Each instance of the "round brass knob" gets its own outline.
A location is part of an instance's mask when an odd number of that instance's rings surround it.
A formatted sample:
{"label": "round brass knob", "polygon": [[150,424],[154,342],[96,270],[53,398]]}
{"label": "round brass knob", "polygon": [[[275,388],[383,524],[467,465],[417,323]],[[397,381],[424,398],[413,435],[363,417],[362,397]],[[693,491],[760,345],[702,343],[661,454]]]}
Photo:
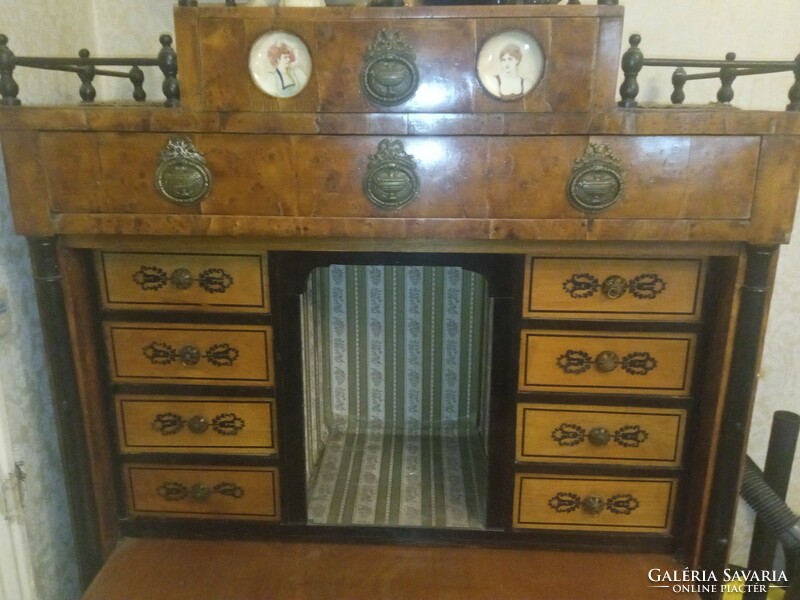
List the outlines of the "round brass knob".
{"label": "round brass knob", "polygon": [[613,371],[619,363],[619,358],[617,354],[612,351],[604,351],[596,356],[595,362],[597,370],[603,373],[607,373]]}
{"label": "round brass knob", "polygon": [[598,426],[591,429],[588,434],[588,441],[595,446],[605,446],[611,441],[611,433],[605,428],[601,426]]}
{"label": "round brass knob", "polygon": [[194,346],[188,345],[183,347],[179,350],[179,354],[181,361],[184,366],[194,366],[199,362],[200,358],[200,350]]}
{"label": "round brass knob", "polygon": [[628,282],[622,277],[617,275],[613,275],[606,278],[603,282],[601,287],[604,294],[610,299],[616,299],[622,296],[626,291],[628,287]]}
{"label": "round brass knob", "polygon": [[177,268],[170,275],[170,281],[174,287],[180,290],[188,289],[193,283],[194,279],[190,271],[185,268]]}
{"label": "round brass knob", "polygon": [[585,497],[581,501],[581,507],[585,513],[592,515],[597,515],[601,513],[605,507],[605,501],[599,496],[590,495]]}
{"label": "round brass knob", "polygon": [[205,432],[208,428],[209,424],[206,418],[200,415],[195,415],[190,418],[187,423],[189,430],[193,433],[197,434],[201,434]]}
{"label": "round brass knob", "polygon": [[196,483],[190,487],[189,494],[192,500],[197,501],[203,501],[207,500],[211,496],[211,492],[210,488],[206,485],[201,483]]}

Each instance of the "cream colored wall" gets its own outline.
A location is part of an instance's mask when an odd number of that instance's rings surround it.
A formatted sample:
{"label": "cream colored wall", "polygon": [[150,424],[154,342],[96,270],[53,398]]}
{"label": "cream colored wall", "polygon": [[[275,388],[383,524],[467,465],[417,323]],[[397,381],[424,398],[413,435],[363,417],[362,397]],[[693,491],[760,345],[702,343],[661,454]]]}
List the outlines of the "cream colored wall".
{"label": "cream colored wall", "polygon": [[[56,549],[45,553],[43,540],[37,541],[38,576],[52,572],[56,564],[72,580],[63,525],[63,494],[53,441],[52,415],[48,407],[49,394],[40,376],[43,361],[37,318],[32,307],[30,275],[24,241],[11,233],[6,186],[0,180],[0,285],[10,286],[15,314],[14,351],[0,353],[0,368],[15,374],[5,396],[14,398],[11,417],[19,424],[18,446],[31,465],[32,485],[42,489],[36,505],[48,506],[44,525],[58,541]],[[646,55],[721,58],[731,49],[742,59],[792,59],[800,50],[797,34],[800,29],[800,15],[795,0],[774,0],[770,3],[736,0],[620,0],[626,7],[625,40],[633,32],[643,35],[641,47]],[[18,55],[43,54],[72,54],[85,45],[97,56],[154,55],[159,51],[158,35],[172,32],[172,3],[165,0],[142,0],[111,3],[106,0],[76,0],[68,4],[50,0],[0,0],[0,30],[11,37],[10,46]],[[800,410],[800,369],[793,349],[800,346],[800,309],[793,300],[800,292],[800,241],[785,247],[782,255],[748,452],[762,464],[772,413],[778,409]],[[19,97],[27,104],[59,102],[65,95],[73,102],[78,100],[75,76],[62,76],[19,69],[15,75],[22,90]],[[783,109],[791,79],[790,74],[741,79],[735,84],[737,107]],[[642,74],[640,99],[668,101],[671,70],[652,69]],[[751,518],[748,509],[741,509],[734,544],[734,561],[745,562]],[[704,103],[715,99],[717,83],[687,84],[687,103]],[[101,95],[129,97],[129,86],[121,82],[98,84]],[[43,592],[42,599],[70,598],[62,576],[58,578],[61,595],[52,586]],[[789,504],[800,513],[800,473],[795,474]],[[150,75],[147,87],[150,100],[159,98],[160,77]],[[60,94],[53,86],[60,79],[68,94]],[[34,531],[43,525],[32,523]]]}

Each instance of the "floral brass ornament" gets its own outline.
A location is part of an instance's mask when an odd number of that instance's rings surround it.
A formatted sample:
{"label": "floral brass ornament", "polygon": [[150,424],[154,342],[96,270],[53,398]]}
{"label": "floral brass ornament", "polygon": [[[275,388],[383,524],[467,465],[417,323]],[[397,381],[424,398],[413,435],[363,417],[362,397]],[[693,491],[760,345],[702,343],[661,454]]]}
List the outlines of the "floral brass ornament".
{"label": "floral brass ornament", "polygon": [[182,206],[191,206],[200,202],[209,193],[211,185],[211,174],[206,165],[203,155],[195,149],[190,140],[186,138],[171,138],[160,154],[160,162],[155,174],[155,185],[159,192],[169,201]]}
{"label": "floral brass ornament", "polygon": [[626,425],[619,428],[612,434],[601,427],[595,427],[588,431],[584,428],[574,423],[562,423],[552,432],[551,437],[559,446],[570,447],[577,446],[587,441],[596,446],[603,446],[612,440],[617,444],[626,448],[637,448],[649,438],[648,432],[638,425]]}
{"label": "floral brass ornament", "polygon": [[245,491],[242,487],[230,482],[223,482],[211,487],[201,483],[197,483],[189,486],[179,482],[165,482],[156,489],[157,494],[165,500],[169,502],[180,501],[188,499],[196,501],[207,501],[213,493],[237,499],[241,499],[244,495]]}
{"label": "floral brass ornament", "polygon": [[578,495],[570,492],[560,492],[548,500],[548,507],[559,513],[568,513],[573,512],[580,508],[586,513],[592,515],[597,515],[605,510],[618,515],[629,515],[640,506],[640,501],[630,494],[617,494],[605,500],[598,496],[590,495],[582,498]]}
{"label": "floral brass ornament", "polygon": [[214,417],[210,423],[203,417],[197,415],[187,419],[176,413],[168,412],[157,414],[151,425],[153,430],[166,436],[178,434],[186,425],[193,434],[203,434],[210,426],[218,435],[229,436],[237,435],[245,426],[244,420],[233,413],[223,413]]}
{"label": "floral brass ornament", "polygon": [[[195,280],[187,268],[177,268],[170,274],[158,266],[147,266],[143,265],[132,276],[134,282],[145,291],[158,291],[169,283],[178,289],[188,289]],[[234,284],[233,276],[222,269],[213,267],[204,270],[198,274],[197,281],[200,288],[210,294],[223,293]]]}
{"label": "floral brass ornament", "polygon": [[214,344],[201,354],[199,349],[193,346],[187,346],[177,349],[163,342],[154,341],[143,348],[144,355],[152,364],[165,366],[179,361],[186,366],[192,366],[198,363],[201,358],[205,358],[212,366],[223,367],[232,366],[239,356],[239,350],[227,343]]}
{"label": "floral brass ornament", "polygon": [[416,172],[416,162],[413,156],[406,153],[401,141],[384,139],[379,144],[377,152],[369,157],[368,167],[363,186],[364,192],[369,201],[380,208],[394,210],[401,208],[413,200],[419,192],[420,182]]}
{"label": "floral brass ornament", "polygon": [[366,53],[360,76],[361,86],[364,93],[370,100],[379,105],[388,107],[402,104],[414,96],[419,85],[419,72],[415,61],[416,57],[412,47],[407,44],[398,31],[382,29],[378,32],[372,44]]}
{"label": "floral brass ornament", "polygon": [[590,143],[584,155],[576,160],[567,187],[568,197],[571,204],[580,211],[592,213],[600,212],[612,206],[621,198],[624,187],[623,173],[620,160],[611,151],[607,145],[595,143]]}
{"label": "floral brass ornament", "polygon": [[605,296],[613,300],[619,298],[627,292],[636,299],[643,300],[652,300],[665,291],[667,287],[666,281],[655,273],[642,273],[626,281],[622,276],[615,275],[609,276],[601,283],[597,277],[589,273],[576,273],[562,283],[562,287],[565,293],[576,299],[590,298],[600,290]]}
{"label": "floral brass ornament", "polygon": [[622,370],[631,375],[645,375],[656,368],[658,364],[657,359],[648,352],[631,352],[620,359],[616,354],[610,351],[603,351],[594,358],[588,353],[584,351],[571,349],[556,358],[556,364],[564,373],[572,375],[579,375],[589,370],[593,364],[598,371],[605,373],[611,372],[621,365]]}

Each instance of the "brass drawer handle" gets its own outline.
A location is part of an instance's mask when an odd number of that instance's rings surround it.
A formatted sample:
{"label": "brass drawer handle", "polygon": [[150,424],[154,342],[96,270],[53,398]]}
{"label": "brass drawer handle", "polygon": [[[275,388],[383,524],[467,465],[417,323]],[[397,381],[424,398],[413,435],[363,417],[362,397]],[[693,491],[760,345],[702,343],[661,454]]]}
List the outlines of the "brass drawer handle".
{"label": "brass drawer handle", "polygon": [[601,514],[605,510],[617,515],[629,515],[641,506],[639,500],[632,495],[626,493],[613,495],[606,500],[599,496],[591,494],[583,497],[577,494],[569,492],[560,492],[548,500],[548,507],[559,513],[571,513],[581,508],[584,513],[594,516]]}
{"label": "brass drawer handle", "polygon": [[608,445],[612,440],[617,444],[625,448],[637,448],[649,438],[649,433],[638,425],[625,425],[617,429],[613,434],[606,428],[602,426],[594,426],[587,432],[585,428],[573,423],[562,423],[551,434],[553,441],[564,447],[570,447],[577,446],[587,441],[594,446],[601,447]]}
{"label": "brass drawer handle", "polygon": [[156,490],[157,494],[165,500],[169,502],[182,501],[187,499],[198,502],[203,502],[209,500],[213,494],[218,494],[236,499],[240,499],[244,496],[245,491],[242,487],[230,482],[222,482],[211,487],[205,483],[199,482],[189,486],[179,482],[163,482]]}
{"label": "brass drawer handle", "polygon": [[619,366],[627,373],[631,375],[645,375],[657,367],[657,359],[648,352],[632,352],[621,358],[614,352],[609,350],[601,352],[593,360],[590,354],[584,351],[571,349],[556,358],[556,365],[565,373],[571,375],[579,375],[589,370],[593,364],[600,373],[608,373],[614,370]]}
{"label": "brass drawer handle", "polygon": [[202,153],[197,150],[189,139],[176,137],[169,139],[166,146],[161,150],[159,164],[155,176],[155,184],[156,188],[166,200],[181,206],[194,206],[203,200],[208,194],[210,190],[212,177]]}
{"label": "brass drawer handle", "polygon": [[144,291],[157,291],[169,284],[179,290],[190,289],[196,280],[200,288],[209,294],[223,293],[235,283],[232,275],[221,268],[211,267],[200,272],[195,279],[190,270],[184,267],[175,268],[169,275],[162,267],[142,265],[132,276],[134,282]]}
{"label": "brass drawer handle", "polygon": [[656,273],[642,273],[628,280],[618,275],[612,275],[608,277],[601,283],[598,277],[589,273],[575,273],[562,283],[562,290],[572,298],[580,300],[593,297],[598,291],[602,291],[605,296],[612,300],[617,299],[627,293],[639,300],[653,300],[667,288],[667,282]]}
{"label": "brass drawer handle", "polygon": [[628,287],[628,282],[623,277],[616,275],[612,275],[605,279],[602,284],[602,292],[610,299],[617,299],[624,295]]}
{"label": "brass drawer handle", "polygon": [[186,426],[191,433],[200,435],[206,432],[209,428],[219,435],[232,436],[241,432],[245,426],[245,420],[234,413],[224,413],[217,415],[210,421],[202,415],[195,415],[187,419],[176,413],[169,412],[157,414],[152,423],[152,429],[166,436],[177,434]]}
{"label": "brass drawer handle", "polygon": [[155,365],[167,366],[179,360],[184,366],[193,366],[199,363],[200,359],[204,359],[213,366],[222,367],[232,366],[239,356],[239,350],[227,343],[221,343],[212,345],[204,352],[192,345],[187,345],[177,350],[165,342],[154,341],[143,348],[143,352],[148,361]]}

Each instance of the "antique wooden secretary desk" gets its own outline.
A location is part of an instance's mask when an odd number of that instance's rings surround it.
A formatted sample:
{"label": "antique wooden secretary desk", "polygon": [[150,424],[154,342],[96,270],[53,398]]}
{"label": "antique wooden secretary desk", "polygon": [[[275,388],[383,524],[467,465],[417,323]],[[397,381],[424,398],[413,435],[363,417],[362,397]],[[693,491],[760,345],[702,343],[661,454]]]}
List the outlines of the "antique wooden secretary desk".
{"label": "antique wooden secretary desk", "polygon": [[[533,570],[553,550],[581,553],[588,574],[598,564],[628,578],[631,556],[652,553],[643,563],[719,570],[725,565],[777,246],[788,241],[800,178],[800,90],[793,88],[786,114],[717,108],[637,108],[635,75],[643,61],[636,38],[621,60],[627,77],[617,101],[623,9],[617,6],[519,6],[295,9],[204,5],[175,7],[177,64],[167,37],[160,58],[168,104],[16,107],[12,67],[26,65],[3,44],[0,125],[16,229],[30,240],[56,387],[78,538],[87,581],[108,559],[131,599],[158,578],[156,566],[133,582],[115,556],[149,555],[173,576],[184,562],[206,566],[189,548],[224,548],[203,572],[252,544],[252,555],[276,540],[411,542],[420,545],[524,547]],[[590,592],[587,573],[569,577]],[[370,574],[370,563],[339,566]],[[163,597],[180,598],[177,582]],[[91,100],[90,76],[81,91]]]}

